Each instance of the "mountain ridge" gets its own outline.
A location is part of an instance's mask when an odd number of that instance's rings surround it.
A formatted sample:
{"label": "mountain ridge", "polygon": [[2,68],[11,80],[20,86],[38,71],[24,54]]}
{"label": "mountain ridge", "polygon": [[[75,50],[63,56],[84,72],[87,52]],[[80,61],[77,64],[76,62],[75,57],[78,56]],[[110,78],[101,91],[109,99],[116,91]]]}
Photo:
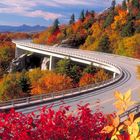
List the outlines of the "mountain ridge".
{"label": "mountain ridge", "polygon": [[38,25],[32,26],[28,26],[30,25],[22,24],[24,25],[16,26],[2,25],[0,25],[0,30],[1,34],[3,32],[38,32],[42,31],[48,27]]}

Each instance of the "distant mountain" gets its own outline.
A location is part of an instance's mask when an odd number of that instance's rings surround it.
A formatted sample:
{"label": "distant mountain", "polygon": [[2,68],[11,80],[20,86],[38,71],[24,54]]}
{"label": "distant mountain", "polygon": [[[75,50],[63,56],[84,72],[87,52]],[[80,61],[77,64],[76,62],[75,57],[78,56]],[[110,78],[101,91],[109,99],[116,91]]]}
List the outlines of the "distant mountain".
{"label": "distant mountain", "polygon": [[19,26],[12,26],[0,25],[0,32],[38,32],[42,31],[48,27],[38,25],[34,26],[24,25],[26,24]]}

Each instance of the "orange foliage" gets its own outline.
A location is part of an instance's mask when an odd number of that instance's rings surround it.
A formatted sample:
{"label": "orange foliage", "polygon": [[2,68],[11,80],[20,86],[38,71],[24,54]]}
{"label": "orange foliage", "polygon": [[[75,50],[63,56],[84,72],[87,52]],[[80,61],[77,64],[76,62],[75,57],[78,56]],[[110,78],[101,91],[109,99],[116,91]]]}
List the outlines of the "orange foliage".
{"label": "orange foliage", "polygon": [[33,95],[45,93],[49,93],[59,91],[66,89],[68,89],[72,87],[72,80],[70,78],[63,75],[58,74],[54,73],[48,73],[48,74],[40,79],[35,83],[33,84],[33,88],[31,92]]}
{"label": "orange foliage", "polygon": [[57,36],[61,33],[59,29],[56,31],[48,37],[47,44],[51,45],[52,44],[56,42],[57,42]]}
{"label": "orange foliage", "polygon": [[128,13],[127,12],[127,11],[120,9],[118,9],[118,15],[114,17],[114,23],[111,24],[112,29],[116,29],[118,27],[119,28],[123,26],[124,25],[125,25],[127,18],[126,18]]}
{"label": "orange foliage", "polygon": [[94,76],[91,74],[85,73],[81,78],[79,84],[79,86],[84,86],[94,83]]}
{"label": "orange foliage", "polygon": [[82,25],[83,24],[81,20],[79,20],[74,24],[73,23],[72,28],[74,32],[74,33],[78,32],[79,29],[81,29]]}
{"label": "orange foliage", "polygon": [[103,70],[102,69],[98,71],[95,75],[95,83],[105,81],[109,79],[109,75]]}

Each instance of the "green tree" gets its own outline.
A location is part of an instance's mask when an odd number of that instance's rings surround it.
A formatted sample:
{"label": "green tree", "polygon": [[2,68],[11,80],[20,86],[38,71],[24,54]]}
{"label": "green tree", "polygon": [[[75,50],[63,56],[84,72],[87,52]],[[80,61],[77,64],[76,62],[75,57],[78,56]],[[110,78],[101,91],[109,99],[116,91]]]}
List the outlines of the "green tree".
{"label": "green tree", "polygon": [[115,9],[116,1],[114,0],[112,0],[111,7],[113,11]]}
{"label": "green tree", "polygon": [[80,71],[80,67],[76,65],[72,65],[74,66],[70,67],[70,70],[68,71],[68,75],[72,80],[73,78],[73,83],[75,84],[79,83],[80,78],[82,75]]}
{"label": "green tree", "polygon": [[122,8],[123,10],[127,10],[127,7],[126,0],[123,0],[122,4]]}
{"label": "green tree", "polygon": [[133,23],[134,22],[130,21],[122,28],[121,35],[122,37],[126,37],[131,36],[134,34],[134,30]]}
{"label": "green tree", "polygon": [[0,83],[0,100],[9,100],[19,98],[26,97],[30,95],[31,85],[29,78],[27,74],[28,73],[23,72],[21,73],[12,73],[4,76],[3,80]]}
{"label": "green tree", "polygon": [[134,7],[135,8],[140,8],[140,5],[139,0],[132,0],[132,4]]}
{"label": "green tree", "polygon": [[95,11],[93,10],[90,12],[92,16],[93,18],[95,15]]}
{"label": "green tree", "polygon": [[5,72],[6,74],[6,72],[8,69],[11,62],[14,57],[14,53],[15,49],[12,47],[8,46],[4,46],[0,48],[0,76],[2,76]]}
{"label": "green tree", "polygon": [[83,11],[82,9],[79,19],[82,21],[84,21],[85,17],[84,9]]}
{"label": "green tree", "polygon": [[92,75],[96,73],[98,71],[96,67],[95,67],[91,64],[92,65],[88,65],[83,71],[83,73],[85,73],[92,74]]}
{"label": "green tree", "polygon": [[52,34],[53,33],[57,30],[59,29],[59,20],[57,19],[56,18],[53,24],[52,30]]}
{"label": "green tree", "polygon": [[24,96],[22,95],[24,95],[22,90],[18,82],[18,76],[20,75],[14,74],[10,74],[5,76],[0,84],[0,99],[1,101],[14,99],[19,98]]}
{"label": "green tree", "polygon": [[84,28],[87,30],[91,27],[94,22],[94,20],[95,19],[91,18],[84,24]]}
{"label": "green tree", "polygon": [[81,76],[80,67],[72,63],[70,59],[63,59],[61,60],[57,63],[56,72],[67,76],[71,78],[73,81],[73,83],[78,83]]}
{"label": "green tree", "polygon": [[98,51],[103,52],[110,53],[111,52],[110,47],[110,41],[108,35],[104,35],[104,37],[103,35],[99,43],[98,50]]}
{"label": "green tree", "polygon": [[56,68],[56,72],[61,74],[68,75],[69,70],[71,65],[71,63],[70,59],[65,59],[67,58],[63,59],[59,61],[58,62]]}
{"label": "green tree", "polygon": [[20,76],[19,80],[19,84],[22,90],[25,94],[27,94],[28,97],[29,94],[28,93],[30,93],[31,89],[31,85],[30,80],[27,74],[23,71]]}
{"label": "green tree", "polygon": [[73,13],[70,19],[69,24],[73,24],[75,21],[75,15]]}
{"label": "green tree", "polygon": [[91,13],[87,10],[85,14],[86,17]]}
{"label": "green tree", "polygon": [[103,28],[105,28],[111,25],[112,22],[113,24],[114,19],[114,15],[112,11],[111,11],[107,17],[106,18],[103,25]]}
{"label": "green tree", "polygon": [[89,35],[88,35],[87,39],[86,37],[85,45],[88,46],[94,43],[95,39],[93,36]]}

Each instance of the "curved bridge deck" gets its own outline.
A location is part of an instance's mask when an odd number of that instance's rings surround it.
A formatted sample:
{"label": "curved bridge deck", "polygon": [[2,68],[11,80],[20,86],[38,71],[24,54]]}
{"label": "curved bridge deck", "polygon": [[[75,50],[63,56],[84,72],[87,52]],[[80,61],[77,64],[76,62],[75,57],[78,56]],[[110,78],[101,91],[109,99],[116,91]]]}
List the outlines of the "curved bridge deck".
{"label": "curved bridge deck", "polygon": [[[84,94],[80,94],[80,96],[74,96],[71,98],[63,98],[64,102],[69,105],[74,109],[75,109],[77,104],[81,104],[90,103],[90,107],[94,110],[96,103],[97,100],[100,100],[100,106],[104,108],[101,109],[105,112],[109,113],[110,112],[115,111],[115,109],[113,105],[114,101],[114,91],[118,90],[122,92],[126,92],[129,89],[133,90],[132,91],[132,99],[138,101],[140,100],[139,94],[140,90],[140,81],[137,77],[137,66],[140,65],[140,61],[139,60],[121,56],[110,54],[80,50],[67,48],[55,47],[51,47],[43,45],[38,45],[31,43],[19,41],[14,41],[14,43],[16,43],[17,48],[24,50],[38,53],[46,55],[50,55],[56,57],[63,58],[68,57],[74,61],[89,64],[93,63],[95,65],[109,70],[115,73],[117,73],[118,77],[117,75],[114,79],[105,83],[102,83],[102,87],[100,87],[95,90],[87,90],[91,88],[91,87],[84,89],[87,92]],[[46,105],[48,106],[52,104],[53,103],[56,109],[62,104],[61,100],[53,100],[50,102],[45,102],[41,103],[43,101],[41,100],[40,99],[40,103],[29,107],[17,109],[17,111],[20,111],[24,113],[28,113],[34,111],[38,111],[38,107]],[[29,99],[26,99],[26,103],[28,103]],[[75,93],[71,92],[71,95]],[[3,106],[1,105],[0,109]],[[25,103],[25,98],[24,101]]]}

